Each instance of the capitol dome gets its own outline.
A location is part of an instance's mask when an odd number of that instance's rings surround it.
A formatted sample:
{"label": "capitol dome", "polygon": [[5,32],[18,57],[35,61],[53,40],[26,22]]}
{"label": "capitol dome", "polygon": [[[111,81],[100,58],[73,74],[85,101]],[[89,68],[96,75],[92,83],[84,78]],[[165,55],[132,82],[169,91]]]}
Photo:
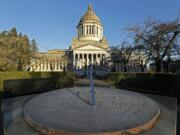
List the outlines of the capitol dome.
{"label": "capitol dome", "polygon": [[81,40],[95,41],[99,41],[102,40],[103,36],[103,29],[100,19],[95,13],[92,8],[92,7],[91,3],[88,7],[88,10],[86,12],[81,18],[79,22],[77,27],[78,35],[78,39]]}
{"label": "capitol dome", "polygon": [[92,5],[90,4],[88,7],[88,9],[86,13],[81,17],[79,24],[80,24],[86,21],[94,21],[98,23],[102,23],[101,22],[98,16],[94,13],[92,9]]}

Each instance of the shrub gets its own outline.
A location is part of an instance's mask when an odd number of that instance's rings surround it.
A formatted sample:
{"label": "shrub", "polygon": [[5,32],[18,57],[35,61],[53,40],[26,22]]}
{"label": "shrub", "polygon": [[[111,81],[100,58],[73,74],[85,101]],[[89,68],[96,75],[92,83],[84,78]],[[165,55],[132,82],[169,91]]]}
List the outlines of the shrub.
{"label": "shrub", "polygon": [[74,80],[74,74],[71,72],[24,72],[16,71],[14,72],[0,72],[0,89],[3,90],[4,85],[3,87],[4,80],[20,79],[24,79],[39,78],[54,78],[56,82],[60,89],[61,88],[65,86],[68,87],[73,86]]}
{"label": "shrub", "polygon": [[116,86],[114,87],[120,88],[134,90],[138,90],[143,92],[154,93],[158,94],[169,95],[177,97],[179,100],[180,98],[180,74],[176,74],[158,73],[121,73],[115,72],[117,73],[111,73],[107,76],[105,77],[108,82],[113,84]]}

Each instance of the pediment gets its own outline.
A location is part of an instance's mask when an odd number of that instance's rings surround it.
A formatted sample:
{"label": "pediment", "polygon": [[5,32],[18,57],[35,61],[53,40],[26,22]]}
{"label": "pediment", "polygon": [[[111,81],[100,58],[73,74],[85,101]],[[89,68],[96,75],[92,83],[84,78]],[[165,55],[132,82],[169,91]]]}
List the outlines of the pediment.
{"label": "pediment", "polygon": [[96,46],[98,45],[94,46],[96,45],[87,44],[87,45],[80,46],[75,49],[76,50],[104,50],[104,48],[100,47]]}

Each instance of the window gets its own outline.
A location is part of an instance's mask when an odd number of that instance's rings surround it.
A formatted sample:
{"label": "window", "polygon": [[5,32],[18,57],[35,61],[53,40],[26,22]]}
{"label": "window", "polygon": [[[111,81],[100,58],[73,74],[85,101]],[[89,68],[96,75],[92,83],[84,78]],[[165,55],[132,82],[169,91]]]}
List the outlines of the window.
{"label": "window", "polygon": [[56,69],[59,70],[59,62],[57,62],[56,65]]}
{"label": "window", "polygon": [[89,26],[87,26],[87,34],[89,34]]}
{"label": "window", "polygon": [[83,25],[82,27],[82,36],[83,34]]}

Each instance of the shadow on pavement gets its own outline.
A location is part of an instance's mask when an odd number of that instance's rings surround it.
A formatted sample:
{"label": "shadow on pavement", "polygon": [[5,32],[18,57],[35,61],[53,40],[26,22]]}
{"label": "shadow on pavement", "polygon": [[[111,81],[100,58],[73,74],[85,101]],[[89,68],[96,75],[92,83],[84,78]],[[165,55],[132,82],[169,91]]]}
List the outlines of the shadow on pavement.
{"label": "shadow on pavement", "polygon": [[180,135],[180,105],[178,105],[177,114],[177,135]]}

